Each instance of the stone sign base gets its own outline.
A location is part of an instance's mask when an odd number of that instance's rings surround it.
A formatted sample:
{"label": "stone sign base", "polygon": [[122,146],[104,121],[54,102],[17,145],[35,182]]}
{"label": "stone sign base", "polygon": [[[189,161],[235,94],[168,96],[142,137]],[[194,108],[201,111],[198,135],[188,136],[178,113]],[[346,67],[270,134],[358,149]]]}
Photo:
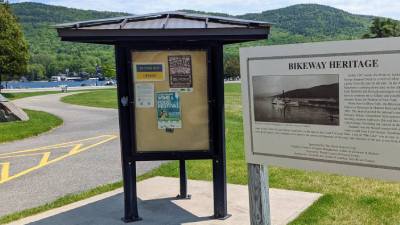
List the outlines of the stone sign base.
{"label": "stone sign base", "polygon": [[0,122],[22,121],[26,121],[30,119],[29,118],[27,114],[22,110],[16,106],[11,102],[0,94]]}

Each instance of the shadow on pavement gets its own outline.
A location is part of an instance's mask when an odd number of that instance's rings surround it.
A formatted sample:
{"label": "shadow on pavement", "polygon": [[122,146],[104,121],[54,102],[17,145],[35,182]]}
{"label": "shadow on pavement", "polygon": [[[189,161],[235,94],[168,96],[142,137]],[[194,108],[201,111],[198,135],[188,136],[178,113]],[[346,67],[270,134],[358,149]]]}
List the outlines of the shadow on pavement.
{"label": "shadow on pavement", "polygon": [[[123,194],[117,194],[117,195],[86,205],[80,207],[69,211],[34,222],[28,224],[32,225],[110,225],[126,224],[121,221],[124,212],[123,203]],[[174,225],[193,222],[212,220],[209,216],[205,217],[199,217],[187,211],[174,203],[173,201],[188,201],[186,200],[178,200],[175,198],[163,198],[143,201],[139,199],[138,205],[139,209],[139,213],[143,220],[130,224],[139,225]]]}

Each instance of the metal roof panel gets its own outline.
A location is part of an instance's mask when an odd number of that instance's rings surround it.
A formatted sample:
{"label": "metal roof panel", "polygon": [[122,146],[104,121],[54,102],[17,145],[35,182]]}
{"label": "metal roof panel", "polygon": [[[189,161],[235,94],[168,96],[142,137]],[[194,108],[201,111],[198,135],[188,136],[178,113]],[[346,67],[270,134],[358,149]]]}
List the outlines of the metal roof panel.
{"label": "metal roof panel", "polygon": [[138,21],[127,22],[123,29],[160,29],[162,28],[162,24],[164,20],[163,18],[159,18],[157,19],[153,19]]}
{"label": "metal roof panel", "polygon": [[[267,27],[271,26],[271,23],[261,21],[245,20],[236,18],[215,16],[201,14],[197,14],[175,11],[177,12],[167,12],[147,14],[143,15],[120,17],[106,19],[83,21],[72,23],[67,23],[54,26],[59,29],[62,28],[78,28],[101,29],[119,29],[119,26],[114,24],[120,24],[126,21],[125,29],[153,29],[162,28],[168,16],[168,25],[163,28],[169,28],[169,29],[180,28],[192,29],[201,28],[211,28],[216,27],[220,28],[225,27],[247,26],[260,27]],[[212,26],[205,26],[207,20],[209,25]],[[157,26],[161,24],[161,27]]]}
{"label": "metal roof panel", "polygon": [[188,41],[192,42],[197,41],[219,41],[223,43],[234,43],[268,38],[271,25],[270,23],[264,22],[206,15],[181,12],[163,12],[161,13],[148,14],[142,15],[112,18],[99,20],[85,21],[63,24],[56,26],[58,33],[62,40],[71,41],[92,43],[113,44],[117,42],[152,41]]}

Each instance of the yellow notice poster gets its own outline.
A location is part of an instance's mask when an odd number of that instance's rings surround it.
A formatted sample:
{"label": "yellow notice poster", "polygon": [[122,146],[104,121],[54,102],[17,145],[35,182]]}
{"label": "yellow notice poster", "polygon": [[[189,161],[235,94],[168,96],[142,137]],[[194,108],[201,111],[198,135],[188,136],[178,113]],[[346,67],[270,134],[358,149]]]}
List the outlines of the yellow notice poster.
{"label": "yellow notice poster", "polygon": [[164,81],[165,79],[165,71],[164,64],[162,63],[136,63],[135,62],[134,67],[135,80],[140,82],[141,81]]}

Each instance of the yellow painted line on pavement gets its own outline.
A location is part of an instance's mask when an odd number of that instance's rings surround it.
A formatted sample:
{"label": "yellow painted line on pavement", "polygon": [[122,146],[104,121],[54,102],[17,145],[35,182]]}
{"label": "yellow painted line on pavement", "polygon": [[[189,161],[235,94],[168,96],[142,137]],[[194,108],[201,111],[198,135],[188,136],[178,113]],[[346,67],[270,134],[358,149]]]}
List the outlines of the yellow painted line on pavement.
{"label": "yellow painted line on pavement", "polygon": [[[41,154],[43,155],[38,165],[30,168],[9,177],[8,171],[9,167],[9,162],[8,167],[6,166],[7,170],[4,170],[6,163],[0,163],[4,165],[3,166],[0,182],[2,184],[22,176],[46,166],[57,162],[66,158],[77,154],[89,149],[110,141],[118,137],[115,135],[103,135],[92,138],[84,139],[77,141],[70,142],[51,146],[58,146],[52,148],[57,148],[69,146],[74,142],[73,148],[67,153],[52,160],[49,159],[51,152],[46,152],[36,153],[36,154]],[[84,147],[82,148],[83,144],[77,142],[90,140],[102,138],[103,137],[107,137],[106,139]],[[16,158],[24,155],[17,154],[19,153],[34,152],[33,148],[28,150],[18,151],[9,153],[1,154],[4,155],[9,155],[17,153]],[[35,151],[48,150],[48,146],[40,148],[35,148]],[[7,171],[7,176],[3,176],[3,171]],[[30,156],[35,154],[25,154],[25,156]],[[5,156],[2,158],[9,157],[11,156]]]}
{"label": "yellow painted line on pavement", "polygon": [[73,154],[77,153],[81,151],[80,149],[82,145],[83,144],[79,144],[77,145],[73,148],[72,149],[69,153],[69,154]]}
{"label": "yellow painted line on pavement", "polygon": [[38,155],[42,155],[47,152],[40,152],[38,153],[34,153],[24,154],[12,155],[4,156],[0,156],[0,159],[14,158],[21,157],[34,156]]}
{"label": "yellow painted line on pavement", "polygon": [[2,164],[0,178],[0,182],[2,182],[4,180],[8,179],[9,175],[9,171],[10,163],[9,162],[5,163],[0,163],[1,166]]}
{"label": "yellow painted line on pavement", "polygon": [[45,152],[42,157],[40,163],[39,161],[39,165],[43,165],[47,164],[48,160],[50,156],[51,152]]}
{"label": "yellow painted line on pavement", "polygon": [[76,143],[85,142],[83,141],[88,141],[101,138],[104,137],[104,138],[109,137],[116,137],[116,135],[101,135],[99,136],[93,137],[79,140],[68,142],[58,144],[42,147],[24,150],[17,151],[6,153],[1,153],[0,156],[5,156],[13,154],[22,153],[33,152],[42,150],[46,150],[65,147],[76,145]]}

